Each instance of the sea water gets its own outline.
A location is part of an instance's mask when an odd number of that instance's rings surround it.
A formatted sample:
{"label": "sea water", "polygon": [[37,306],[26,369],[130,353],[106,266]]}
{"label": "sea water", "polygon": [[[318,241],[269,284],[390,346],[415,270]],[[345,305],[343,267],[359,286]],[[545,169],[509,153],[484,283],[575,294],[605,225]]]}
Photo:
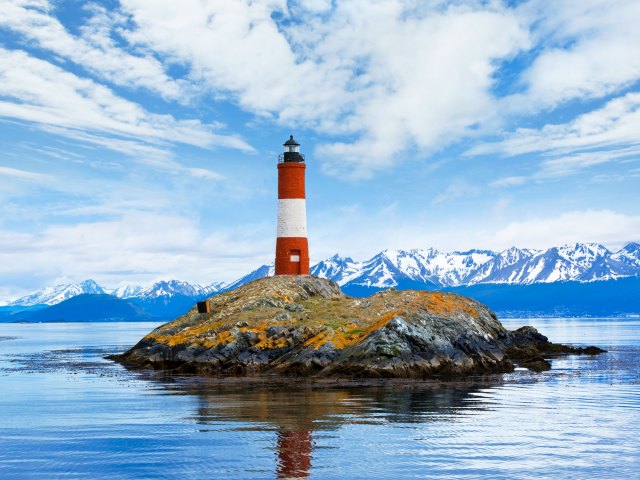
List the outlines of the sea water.
{"label": "sea water", "polygon": [[600,346],[609,352],[598,356],[570,356],[552,360],[553,369],[539,374],[520,369],[511,374],[472,378],[454,382],[407,382],[358,387],[301,381],[286,385],[263,382],[233,382],[150,372],[131,372],[102,357],[125,350],[156,325],[145,323],[0,324],[0,479],[120,478],[223,479],[313,478],[320,479],[417,478],[486,479],[640,479],[640,319],[543,319],[503,320],[508,329],[531,324],[555,342]]}

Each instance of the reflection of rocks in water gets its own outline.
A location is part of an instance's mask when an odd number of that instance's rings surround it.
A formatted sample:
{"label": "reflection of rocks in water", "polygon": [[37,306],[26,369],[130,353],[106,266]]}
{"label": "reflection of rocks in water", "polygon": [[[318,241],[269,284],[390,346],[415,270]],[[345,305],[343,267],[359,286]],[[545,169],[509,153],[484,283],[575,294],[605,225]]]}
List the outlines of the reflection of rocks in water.
{"label": "reflection of rocks in water", "polygon": [[490,383],[394,384],[387,386],[363,387],[347,387],[332,385],[312,384],[305,386],[286,385],[240,384],[175,383],[169,387],[173,391],[196,395],[200,400],[200,406],[195,414],[195,421],[205,424],[223,421],[251,422],[258,429],[272,426],[279,430],[295,431],[306,430],[333,430],[346,423],[397,422],[426,422],[432,416],[438,416],[438,421],[442,420],[441,413],[453,414],[470,409],[483,409],[482,403],[473,401],[473,394],[483,388],[500,383],[494,381]]}
{"label": "reflection of rocks in water", "polygon": [[277,388],[264,386],[235,385],[237,386],[224,386],[200,387],[196,389],[187,388],[184,393],[197,394],[201,402],[195,417],[196,421],[203,424],[225,421],[247,422],[262,430],[267,426],[271,426],[278,430],[294,431],[313,430],[320,428],[334,428],[339,426],[341,416],[353,413],[356,407],[349,400],[349,392],[341,389],[301,389],[281,386]]}
{"label": "reflection of rocks in water", "polygon": [[313,384],[305,385],[233,384],[219,384],[198,380],[175,378],[171,384],[164,384],[173,392],[197,396],[200,403],[194,414],[194,420],[203,425],[225,422],[238,422],[244,431],[250,423],[250,428],[258,430],[276,430],[277,434],[274,444],[277,463],[276,470],[277,478],[306,478],[312,473],[313,431],[340,429],[344,424],[364,424],[394,422],[405,423],[451,420],[465,411],[487,408],[480,401],[474,402],[474,393],[497,383],[405,384],[370,387],[349,387]]}

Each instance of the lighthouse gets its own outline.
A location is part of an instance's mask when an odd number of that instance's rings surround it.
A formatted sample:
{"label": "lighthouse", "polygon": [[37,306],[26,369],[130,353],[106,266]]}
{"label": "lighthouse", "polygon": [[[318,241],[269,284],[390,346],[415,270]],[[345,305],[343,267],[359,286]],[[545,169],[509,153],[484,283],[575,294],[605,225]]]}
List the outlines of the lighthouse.
{"label": "lighthouse", "polygon": [[309,258],[306,221],[305,172],[306,167],[304,155],[300,154],[300,144],[291,136],[284,144],[284,153],[278,156],[278,215],[275,269],[275,275],[309,274]]}

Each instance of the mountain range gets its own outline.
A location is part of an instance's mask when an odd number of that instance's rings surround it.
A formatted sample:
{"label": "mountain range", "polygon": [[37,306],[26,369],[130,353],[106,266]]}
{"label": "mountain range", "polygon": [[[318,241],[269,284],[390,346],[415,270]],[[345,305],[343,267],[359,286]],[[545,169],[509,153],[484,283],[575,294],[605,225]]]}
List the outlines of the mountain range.
{"label": "mountain range", "polygon": [[[365,261],[355,261],[348,257],[335,255],[314,265],[309,272],[313,275],[334,280],[347,292],[365,289],[373,291],[389,288],[430,288],[437,289],[484,284],[530,285],[536,283],[605,281],[640,276],[640,243],[629,243],[615,253],[600,244],[578,243],[541,250],[511,248],[501,252],[486,250],[473,250],[447,253],[432,249],[396,250],[385,250]],[[226,287],[235,287],[252,280],[273,274],[273,266],[264,265]]]}
{"label": "mountain range", "polygon": [[[499,299],[501,291],[509,294],[548,290],[561,300],[561,292],[570,288],[579,304],[581,291],[615,291],[610,284],[632,288],[630,295],[638,297],[635,284],[640,285],[640,243],[629,243],[615,253],[600,244],[577,243],[542,250],[511,248],[501,252],[486,250],[443,252],[434,249],[384,250],[366,261],[355,261],[351,258],[335,255],[316,264],[311,269],[310,274],[335,280],[348,295],[365,296],[386,288],[446,290],[474,293],[481,302],[482,293]],[[158,282],[148,288],[132,285],[107,290],[91,279],[77,284],[65,284],[47,288],[16,300],[0,308],[7,315],[28,310],[42,310],[80,295],[109,295],[128,302],[138,308],[136,318],[142,318],[144,311],[149,319],[171,319],[193,306],[194,302],[220,292],[231,290],[250,281],[274,274],[273,265],[264,265],[232,283],[215,282],[205,286],[175,280]],[[508,301],[510,311],[531,312],[531,305],[523,303],[520,309],[517,302]],[[633,303],[622,310],[640,312]],[[549,310],[550,304],[540,304],[537,313],[543,313],[539,309]],[[497,301],[491,307],[499,311],[501,303]],[[568,311],[561,308],[556,313],[571,313],[572,307]],[[603,290],[598,285],[609,285]]]}

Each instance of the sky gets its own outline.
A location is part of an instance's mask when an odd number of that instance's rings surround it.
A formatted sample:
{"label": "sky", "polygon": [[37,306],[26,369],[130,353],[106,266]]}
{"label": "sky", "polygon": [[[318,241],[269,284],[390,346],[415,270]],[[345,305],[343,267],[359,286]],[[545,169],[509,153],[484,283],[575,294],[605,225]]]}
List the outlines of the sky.
{"label": "sky", "polygon": [[338,253],[361,261],[384,249],[436,248],[443,251],[472,249],[543,248],[574,242],[598,242],[613,250],[640,237],[640,0],[429,1],[225,0],[148,1],[0,0],[0,300],[9,300],[44,286],[92,278],[109,288],[173,278],[202,284],[233,280],[274,259],[277,199],[277,157],[290,133],[299,141],[307,162],[307,212],[311,263]]}

